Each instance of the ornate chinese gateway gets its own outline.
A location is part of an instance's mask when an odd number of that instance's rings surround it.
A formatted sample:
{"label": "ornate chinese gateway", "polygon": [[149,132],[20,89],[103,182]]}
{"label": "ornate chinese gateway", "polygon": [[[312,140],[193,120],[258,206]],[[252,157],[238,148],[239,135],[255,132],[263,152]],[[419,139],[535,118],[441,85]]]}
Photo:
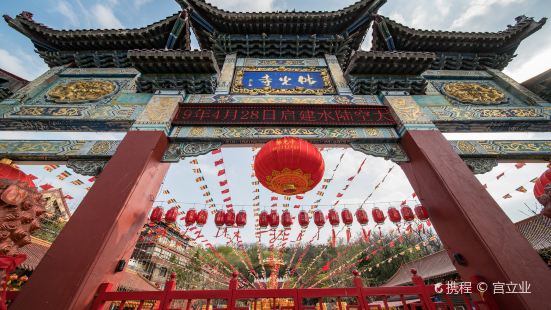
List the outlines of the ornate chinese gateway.
{"label": "ornate chinese gateway", "polygon": [[[3,17],[9,26],[30,39],[38,53],[51,69],[30,83],[10,77],[0,79],[0,131],[127,132],[122,141],[74,140],[42,140],[20,141],[0,139],[0,156],[22,163],[29,161],[62,161],[86,176],[102,173],[10,309],[88,309],[100,284],[115,279],[117,263],[128,258],[128,244],[134,244],[168,168],[168,163],[210,152],[225,144],[257,144],[285,136],[294,136],[319,144],[343,145],[372,156],[384,157],[399,164],[431,216],[431,220],[463,280],[482,279],[488,282],[530,282],[533,294],[494,295],[496,309],[543,309],[549,306],[549,270],[473,175],[489,171],[501,160],[551,161],[551,141],[447,141],[442,132],[551,132],[551,104],[502,73],[523,40],[544,26],[546,20],[520,16],[501,31],[492,33],[455,32],[413,29],[377,13],[386,0],[362,0],[334,12],[285,12],[241,13],[224,11],[203,0],[176,0],[181,11],[143,28],[112,30],[57,30],[43,25],[29,12]],[[190,50],[192,31],[197,39],[201,50]],[[373,41],[369,52],[359,49],[364,39]],[[57,273],[58,266],[64,266],[64,273]]]}

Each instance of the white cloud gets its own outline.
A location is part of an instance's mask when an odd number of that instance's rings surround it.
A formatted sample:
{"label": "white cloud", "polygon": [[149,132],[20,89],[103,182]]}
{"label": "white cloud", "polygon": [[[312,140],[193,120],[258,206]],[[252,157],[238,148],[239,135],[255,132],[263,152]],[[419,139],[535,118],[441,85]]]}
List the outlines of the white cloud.
{"label": "white cloud", "polygon": [[79,20],[76,15],[75,11],[71,4],[70,4],[66,1],[59,1],[55,7],[55,11],[59,13],[65,17],[72,27],[73,26],[78,26],[79,24]]}
{"label": "white cloud", "polygon": [[257,0],[253,1],[247,0],[212,0],[210,1],[206,1],[222,9],[230,11],[252,12],[259,11],[273,11],[274,0]]}
{"label": "white cloud", "polygon": [[521,62],[514,62],[519,64],[515,66],[510,66],[505,69],[504,72],[515,80],[520,82],[528,79],[543,72],[551,67],[551,57],[548,56],[551,55],[551,45],[543,47],[539,50],[538,54],[534,55],[530,58]]}
{"label": "white cloud", "polygon": [[481,16],[485,16],[490,13],[491,8],[495,5],[504,6],[515,3],[521,3],[526,0],[473,0],[467,5],[467,9],[457,18],[452,22],[451,28],[459,28],[467,25],[473,18]]}
{"label": "white cloud", "polygon": [[46,65],[39,59],[38,59],[32,55],[19,51],[16,53],[17,57],[8,50],[0,49],[0,68],[1,68],[9,72],[26,79],[31,80],[35,78],[44,72],[48,69]]}
{"label": "white cloud", "polygon": [[101,28],[115,29],[119,29],[123,28],[123,25],[115,15],[110,7],[100,4],[96,4],[92,9],[92,13],[99,24]]}
{"label": "white cloud", "polygon": [[142,6],[147,4],[153,1],[151,0],[136,0],[135,2],[134,0],[134,5],[138,8],[142,7]]}

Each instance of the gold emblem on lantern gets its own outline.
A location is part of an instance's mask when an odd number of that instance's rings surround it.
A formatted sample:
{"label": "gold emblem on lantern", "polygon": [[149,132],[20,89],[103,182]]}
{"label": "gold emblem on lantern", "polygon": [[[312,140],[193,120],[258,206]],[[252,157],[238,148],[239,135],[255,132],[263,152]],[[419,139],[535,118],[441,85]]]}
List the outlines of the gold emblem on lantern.
{"label": "gold emblem on lantern", "polygon": [[269,189],[277,193],[284,195],[294,195],[304,193],[308,191],[312,186],[314,182],[312,179],[310,174],[304,172],[300,169],[292,170],[285,167],[282,171],[273,170],[271,175],[267,176],[266,178]]}
{"label": "gold emblem on lantern", "polygon": [[482,104],[486,105],[506,103],[507,97],[503,92],[492,86],[479,83],[465,82],[452,82],[450,83],[446,83],[443,88],[444,93],[448,96],[463,103],[472,104]]}
{"label": "gold emblem on lantern", "polygon": [[73,81],[56,85],[56,86],[49,90],[47,94],[47,99],[59,103],[80,103],[97,101],[115,92],[116,86],[113,82],[96,80],[81,80],[77,81]]}

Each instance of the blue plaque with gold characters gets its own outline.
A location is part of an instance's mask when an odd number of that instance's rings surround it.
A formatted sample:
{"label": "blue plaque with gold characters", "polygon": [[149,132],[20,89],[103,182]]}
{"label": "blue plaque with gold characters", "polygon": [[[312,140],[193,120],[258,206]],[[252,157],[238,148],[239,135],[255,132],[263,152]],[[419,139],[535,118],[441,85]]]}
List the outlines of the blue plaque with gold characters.
{"label": "blue plaque with gold characters", "polygon": [[241,67],[236,70],[231,92],[235,94],[240,94],[259,95],[263,94],[276,95],[328,95],[336,93],[335,88],[331,80],[330,74],[326,68],[312,67]]}

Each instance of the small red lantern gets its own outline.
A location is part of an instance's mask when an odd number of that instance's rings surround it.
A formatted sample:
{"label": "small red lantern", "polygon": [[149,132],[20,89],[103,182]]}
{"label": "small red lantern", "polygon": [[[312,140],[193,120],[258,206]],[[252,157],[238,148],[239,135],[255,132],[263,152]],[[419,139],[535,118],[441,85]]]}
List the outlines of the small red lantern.
{"label": "small red lantern", "polygon": [[228,209],[230,210],[226,211],[225,220],[225,225],[228,227],[232,227],[235,223],[236,217],[235,213],[232,209]]}
{"label": "small red lantern", "polygon": [[377,225],[381,225],[383,224],[385,220],[385,216],[383,212],[383,211],[378,208],[374,208],[372,211],[372,216]]}
{"label": "small red lantern", "polygon": [[178,208],[176,207],[172,207],[166,212],[165,217],[165,222],[170,224],[171,223],[175,223],[177,219],[178,215]]}
{"label": "small red lantern", "polygon": [[337,226],[340,224],[340,220],[338,214],[335,209],[330,209],[328,212],[328,217],[329,223],[333,226]]}
{"label": "small red lantern", "polygon": [[201,227],[205,225],[207,223],[208,217],[208,211],[205,209],[201,209],[197,214],[196,218],[196,222],[197,226]]}
{"label": "small red lantern", "polygon": [[163,208],[159,206],[157,207],[155,207],[151,213],[150,217],[150,221],[154,223],[158,223],[162,220],[163,214]]}
{"label": "small red lantern", "polygon": [[185,216],[185,225],[187,226],[191,226],[195,224],[197,220],[197,213],[195,209],[193,208],[192,208],[188,210]]}
{"label": "small red lantern", "polygon": [[236,216],[236,225],[240,228],[244,227],[246,224],[247,219],[247,215],[245,211],[243,210],[242,210],[238,212]]}
{"label": "small red lantern", "polygon": [[348,226],[352,225],[353,221],[353,216],[351,212],[346,208],[341,211],[341,215],[343,223]]}
{"label": "small red lantern", "polygon": [[288,210],[284,210],[282,213],[281,218],[281,222],[283,227],[288,228],[292,226],[293,222],[292,216],[290,212]]}
{"label": "small red lantern", "polygon": [[536,198],[544,207],[541,213],[545,216],[551,218],[551,168],[548,168],[542,175],[536,179],[533,192]]}
{"label": "small red lantern", "polygon": [[325,217],[322,211],[320,210],[316,210],[314,213],[314,222],[318,228],[319,229],[321,229],[325,224]]}
{"label": "small red lantern", "polygon": [[427,210],[425,207],[421,205],[417,205],[414,209],[416,215],[419,220],[424,221],[428,220],[429,219],[429,215]]}
{"label": "small red lantern", "polygon": [[360,208],[356,210],[356,218],[359,224],[363,226],[367,225],[368,223],[368,215],[366,211],[362,208]]}
{"label": "small red lantern", "polygon": [[30,187],[34,188],[35,186],[32,176],[26,174],[22,171],[18,169],[13,165],[11,164],[11,160],[3,159],[0,165],[0,179],[5,179],[19,181],[24,182]]}
{"label": "small red lantern", "polygon": [[310,219],[307,211],[301,210],[298,215],[298,221],[300,226],[304,229],[308,227],[309,225]]}
{"label": "small red lantern", "polygon": [[278,210],[271,210],[271,211],[268,217],[268,222],[270,226],[270,227],[275,228],[279,226],[279,215],[277,211]]}
{"label": "small red lantern", "polygon": [[323,157],[317,148],[313,145],[305,140],[293,137],[284,137],[270,141],[263,146],[256,156],[254,164],[255,174],[262,185],[273,192],[284,195],[295,195],[307,192],[315,187],[321,180],[323,176],[325,167]]}
{"label": "small red lantern", "polygon": [[401,222],[401,217],[400,213],[396,208],[392,207],[390,207],[387,211],[389,219],[395,224]]}
{"label": "small red lantern", "polygon": [[356,218],[358,222],[362,227],[362,231],[365,242],[369,242],[370,230],[367,233],[364,227],[368,224],[368,215],[366,211],[362,208],[360,206],[360,208],[356,210]]}
{"label": "small red lantern", "polygon": [[405,205],[403,206],[402,206],[400,211],[402,216],[405,221],[410,222],[414,220],[415,218],[413,210],[409,207],[410,206]]}
{"label": "small red lantern", "polygon": [[226,214],[224,210],[219,210],[217,211],[216,211],[214,219],[215,223],[215,225],[219,228],[223,227],[225,223],[225,220]]}
{"label": "small red lantern", "polygon": [[349,242],[351,238],[351,230],[350,228],[353,222],[353,216],[351,212],[346,208],[341,211],[341,215],[343,222],[347,227],[346,235],[347,237],[347,242]]}
{"label": "small red lantern", "polygon": [[268,217],[269,217],[267,212],[265,211],[261,211],[263,212],[260,212],[258,220],[259,227],[265,229],[263,228],[267,228],[269,224]]}

